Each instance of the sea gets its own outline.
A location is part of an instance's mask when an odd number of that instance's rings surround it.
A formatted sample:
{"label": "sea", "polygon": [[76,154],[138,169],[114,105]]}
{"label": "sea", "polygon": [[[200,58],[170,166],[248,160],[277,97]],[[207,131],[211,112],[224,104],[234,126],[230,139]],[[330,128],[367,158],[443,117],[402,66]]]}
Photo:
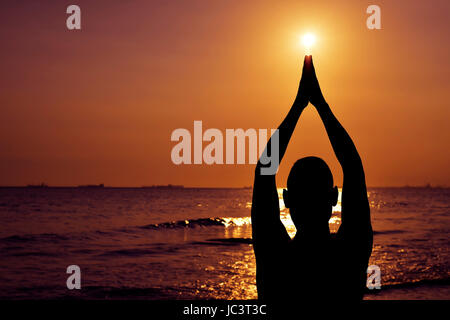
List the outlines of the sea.
{"label": "sea", "polygon": [[[72,187],[62,188],[44,187],[36,188],[17,187],[13,188],[0,188],[0,299],[256,299],[255,260],[252,246],[250,213],[252,193],[251,188],[146,188]],[[373,251],[369,263],[380,268],[380,290],[368,289],[364,299],[450,299],[450,245],[449,241],[450,221],[450,188],[407,187],[403,188],[368,188],[374,237]],[[69,289],[66,282],[72,273],[67,273],[68,267],[74,265],[80,268],[81,289]],[[293,238],[296,231],[283,202],[279,188],[282,221]],[[336,233],[340,224],[340,203],[339,201],[330,220],[330,230]],[[330,275],[338,276],[330,265]]]}

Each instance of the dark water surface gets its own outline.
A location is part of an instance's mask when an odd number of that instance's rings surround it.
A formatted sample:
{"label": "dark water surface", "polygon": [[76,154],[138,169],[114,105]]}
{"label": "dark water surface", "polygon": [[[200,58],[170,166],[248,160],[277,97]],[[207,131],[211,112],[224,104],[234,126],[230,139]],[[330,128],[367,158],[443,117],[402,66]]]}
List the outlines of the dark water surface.
{"label": "dark water surface", "polygon": [[[197,189],[105,188],[0,188],[0,298],[15,299],[79,298],[96,299],[256,299],[255,264],[251,241],[250,208],[252,191],[248,189]],[[373,188],[368,191],[374,232],[374,247],[370,263],[378,265],[381,269],[382,289],[378,294],[366,294],[366,299],[450,299],[449,241],[450,203],[450,189],[430,188]],[[68,290],[66,286],[66,267],[77,264],[81,268],[82,290]],[[283,220],[291,236],[296,232],[280,198]],[[340,203],[337,204],[329,228],[336,232],[340,222]]]}

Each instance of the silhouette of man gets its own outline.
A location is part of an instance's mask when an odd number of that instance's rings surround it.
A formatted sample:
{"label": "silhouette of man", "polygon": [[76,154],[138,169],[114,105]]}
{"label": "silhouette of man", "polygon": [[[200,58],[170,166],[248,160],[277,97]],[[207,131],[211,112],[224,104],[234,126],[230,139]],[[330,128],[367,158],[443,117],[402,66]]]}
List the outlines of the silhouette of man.
{"label": "silhouette of man", "polygon": [[[328,222],[332,213],[332,206],[336,205],[338,197],[338,189],[333,184],[333,176],[328,166],[322,159],[315,157],[300,158],[293,166],[287,179],[287,190],[283,190],[284,202],[297,229],[294,239],[290,238],[280,219],[280,210],[275,175],[261,175],[261,168],[265,166],[260,159],[256,167],[251,212],[253,245],[256,258],[256,279],[259,299],[270,300],[343,300],[361,300],[366,286],[366,272],[371,251],[373,238],[363,165],[357,150],[350,137],[331,111],[322,94],[316,75],[311,56],[306,56],[297,96],[288,114],[279,127],[279,157],[281,161],[301,113],[310,102],[315,106],[322,120],[336,156],[343,170],[342,211],[342,222],[337,234],[330,234]],[[271,141],[266,146],[266,152],[270,155]]]}

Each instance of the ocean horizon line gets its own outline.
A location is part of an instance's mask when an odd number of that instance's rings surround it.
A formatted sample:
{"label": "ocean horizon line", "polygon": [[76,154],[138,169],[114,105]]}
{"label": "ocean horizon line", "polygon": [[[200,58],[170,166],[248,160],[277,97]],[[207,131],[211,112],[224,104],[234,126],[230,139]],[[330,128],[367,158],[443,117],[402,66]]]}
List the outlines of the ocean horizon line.
{"label": "ocean horizon line", "polygon": [[[77,188],[81,189],[86,188],[93,188],[98,189],[102,188],[115,189],[252,189],[252,185],[246,186],[188,186],[171,184],[163,185],[153,185],[131,186],[110,185],[98,184],[74,185],[56,185],[38,184],[36,185],[30,184],[26,185],[0,185],[0,188]],[[367,186],[368,189],[375,189],[390,188],[394,189],[411,188],[421,188],[442,189],[446,189],[450,188],[450,186],[442,185],[433,185],[428,184],[424,185],[405,185],[401,186],[397,185],[387,186]],[[278,187],[279,188],[286,188],[286,186]],[[338,186],[338,188],[342,188],[342,186]]]}

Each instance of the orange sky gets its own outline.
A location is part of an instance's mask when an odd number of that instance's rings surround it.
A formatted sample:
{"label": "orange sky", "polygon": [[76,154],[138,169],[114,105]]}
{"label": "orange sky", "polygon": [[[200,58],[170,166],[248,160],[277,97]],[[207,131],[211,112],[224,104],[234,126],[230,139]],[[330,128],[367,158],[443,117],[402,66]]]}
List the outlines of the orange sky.
{"label": "orange sky", "polygon": [[[71,185],[97,183],[114,186],[135,186],[170,183],[191,186],[240,186],[252,184],[253,165],[173,165],[169,154],[175,143],[170,141],[171,132],[178,127],[193,130],[193,120],[202,120],[205,128],[276,128],[292,104],[297,88],[304,51],[298,45],[298,38],[306,31],[314,32],[319,40],[312,53],[324,96],[355,142],[362,157],[368,186],[432,185],[450,185],[449,77],[450,1],[344,1],[235,1],[76,1],[82,10],[82,31],[68,31],[65,26],[67,2],[53,1],[2,1],[0,8],[1,29],[0,74],[0,185],[20,185],[45,182],[51,185]],[[308,155],[322,156],[332,168],[337,184],[341,185],[342,175],[318,116],[310,105],[301,118],[280,170],[278,184],[283,187],[289,168],[297,158]],[[380,5],[382,30],[367,30],[365,10],[369,4]]]}

